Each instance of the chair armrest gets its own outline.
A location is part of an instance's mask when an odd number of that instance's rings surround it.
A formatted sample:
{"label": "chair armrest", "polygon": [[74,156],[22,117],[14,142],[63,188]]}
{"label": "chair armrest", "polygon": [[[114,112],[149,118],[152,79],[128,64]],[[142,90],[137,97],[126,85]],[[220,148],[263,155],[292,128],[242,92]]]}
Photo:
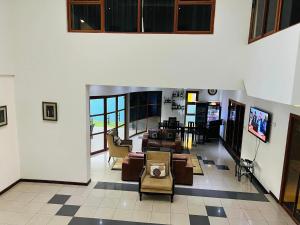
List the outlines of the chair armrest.
{"label": "chair armrest", "polygon": [[146,167],[144,166],[140,174],[139,179],[139,190],[141,190],[141,184],[144,179],[146,175]]}
{"label": "chair armrest", "polygon": [[144,135],[143,133],[142,144],[142,148],[144,148],[148,146],[148,141],[149,135],[150,134],[146,133]]}

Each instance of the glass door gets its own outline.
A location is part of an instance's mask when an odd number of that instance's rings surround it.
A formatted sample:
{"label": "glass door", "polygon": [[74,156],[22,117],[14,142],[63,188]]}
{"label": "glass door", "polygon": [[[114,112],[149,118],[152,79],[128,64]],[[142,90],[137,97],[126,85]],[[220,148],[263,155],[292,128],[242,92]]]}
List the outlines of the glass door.
{"label": "glass door", "polygon": [[91,150],[91,154],[95,154],[96,153],[104,150],[105,129],[104,128],[105,123],[104,122],[105,115],[104,112],[105,112],[104,107],[104,98],[98,98],[96,99],[90,99],[90,126]]}
{"label": "glass door", "polygon": [[299,192],[300,162],[300,117],[292,114],[290,118],[290,122],[287,140],[287,146],[285,159],[284,172],[281,196],[281,202],[285,208],[289,211],[290,214],[294,217],[300,222],[300,203]]}
{"label": "glass door", "polygon": [[91,154],[95,154],[108,149],[106,137],[107,132],[113,129],[117,129],[118,135],[121,139],[125,139],[126,117],[126,99],[125,95],[117,95],[113,96],[90,97],[90,112],[91,146]]}

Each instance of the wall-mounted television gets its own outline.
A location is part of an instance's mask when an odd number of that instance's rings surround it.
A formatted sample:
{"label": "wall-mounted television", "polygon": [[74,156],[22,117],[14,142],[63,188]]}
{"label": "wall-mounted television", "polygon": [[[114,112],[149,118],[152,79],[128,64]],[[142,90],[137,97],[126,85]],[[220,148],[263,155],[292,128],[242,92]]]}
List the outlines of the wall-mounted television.
{"label": "wall-mounted television", "polygon": [[267,112],[262,110],[255,107],[250,107],[249,121],[248,126],[248,131],[258,138],[264,142],[268,142],[269,140],[270,131],[271,123],[271,114]]}

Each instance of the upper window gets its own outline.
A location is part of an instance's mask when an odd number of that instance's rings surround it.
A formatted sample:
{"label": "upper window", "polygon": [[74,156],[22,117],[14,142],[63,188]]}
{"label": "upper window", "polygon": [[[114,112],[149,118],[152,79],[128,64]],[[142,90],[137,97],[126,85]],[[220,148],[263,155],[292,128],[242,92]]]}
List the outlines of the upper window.
{"label": "upper window", "polygon": [[252,9],[251,24],[250,29],[249,42],[252,42],[262,38],[278,31],[284,29],[293,25],[300,22],[300,13],[299,15],[300,7],[300,0],[253,0]]}
{"label": "upper window", "polygon": [[70,32],[127,32],[172,33],[213,33],[215,4],[215,0],[68,0],[68,28]]}

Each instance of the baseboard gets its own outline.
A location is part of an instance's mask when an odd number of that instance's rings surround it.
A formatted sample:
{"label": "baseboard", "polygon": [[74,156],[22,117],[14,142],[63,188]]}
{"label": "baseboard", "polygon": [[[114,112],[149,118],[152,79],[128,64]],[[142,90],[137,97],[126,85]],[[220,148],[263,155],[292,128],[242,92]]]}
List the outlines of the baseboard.
{"label": "baseboard", "polygon": [[1,192],[0,190],[0,195],[1,195],[7,192],[8,191],[20,182],[20,179],[16,181],[3,190]]}
{"label": "baseboard", "polygon": [[84,186],[88,186],[90,184],[91,180],[90,178],[88,182],[78,182],[64,181],[48,180],[29,179],[20,179],[20,182],[24,182],[39,183],[45,183],[58,184],[73,185]]}
{"label": "baseboard", "polygon": [[273,191],[269,191],[270,196],[279,204],[280,202],[278,198],[277,200],[277,197],[271,192]]}
{"label": "baseboard", "polygon": [[14,183],[10,185],[6,188],[4,190],[0,191],[0,195],[4,194],[5,193],[11,189],[19,183],[22,182],[40,183],[44,183],[59,184],[70,185],[87,186],[91,183],[91,179],[90,178],[88,182],[79,182],[61,181],[45,180],[29,179],[20,179],[14,182]]}

